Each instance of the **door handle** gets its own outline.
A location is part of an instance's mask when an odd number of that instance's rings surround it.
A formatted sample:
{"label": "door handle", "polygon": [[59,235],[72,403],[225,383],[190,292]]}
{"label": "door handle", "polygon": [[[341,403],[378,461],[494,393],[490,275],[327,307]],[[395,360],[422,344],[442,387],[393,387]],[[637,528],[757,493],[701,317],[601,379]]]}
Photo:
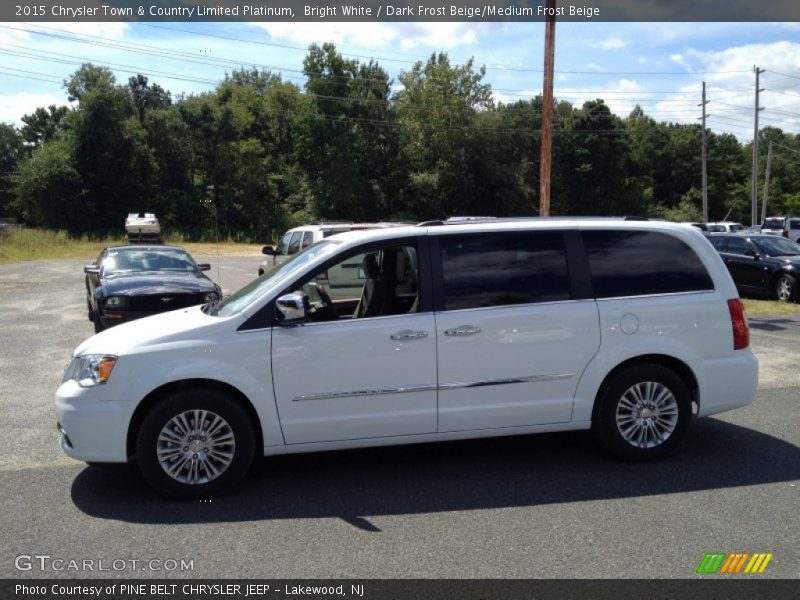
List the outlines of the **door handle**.
{"label": "door handle", "polygon": [[458,327],[446,330],[445,333],[446,336],[455,337],[464,337],[474,335],[481,332],[481,328],[479,327],[468,325],[464,325]]}
{"label": "door handle", "polygon": [[391,339],[397,341],[402,341],[419,339],[428,338],[428,331],[421,331],[403,330],[389,336]]}

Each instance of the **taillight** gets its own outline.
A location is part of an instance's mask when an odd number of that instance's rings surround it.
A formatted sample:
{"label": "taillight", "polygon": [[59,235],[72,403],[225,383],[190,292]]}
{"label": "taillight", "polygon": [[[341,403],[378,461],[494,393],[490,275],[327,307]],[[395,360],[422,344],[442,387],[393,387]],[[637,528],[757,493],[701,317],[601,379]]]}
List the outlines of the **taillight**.
{"label": "taillight", "polygon": [[789,233],[788,230],[784,230],[782,234],[783,236],[783,237],[787,238],[789,237]]}
{"label": "taillight", "polygon": [[731,319],[733,334],[734,350],[746,349],[749,345],[749,329],[742,301],[738,298],[728,300],[728,306]]}

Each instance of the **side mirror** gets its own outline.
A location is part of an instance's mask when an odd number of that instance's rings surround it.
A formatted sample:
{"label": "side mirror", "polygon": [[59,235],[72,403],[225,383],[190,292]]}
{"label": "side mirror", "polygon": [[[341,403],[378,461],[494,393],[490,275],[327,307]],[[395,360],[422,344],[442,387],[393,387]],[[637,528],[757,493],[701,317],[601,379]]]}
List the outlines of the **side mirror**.
{"label": "side mirror", "polygon": [[279,297],[276,301],[276,307],[278,318],[278,324],[285,327],[298,325],[306,321],[306,313],[304,295],[300,292],[293,292]]}
{"label": "side mirror", "polygon": [[744,254],[747,256],[751,257],[755,260],[761,259],[760,258],[760,254],[754,250],[750,249],[747,249]]}
{"label": "side mirror", "polygon": [[84,269],[84,273],[90,275],[99,275],[100,271],[100,269],[97,265],[93,264],[88,264],[90,265],[85,265]]}
{"label": "side mirror", "polygon": [[271,246],[265,246],[263,247],[262,248],[262,254],[272,256],[276,255],[275,247]]}
{"label": "side mirror", "polygon": [[197,265],[199,270],[202,271],[208,271],[211,269],[211,265],[208,263],[198,263]]}

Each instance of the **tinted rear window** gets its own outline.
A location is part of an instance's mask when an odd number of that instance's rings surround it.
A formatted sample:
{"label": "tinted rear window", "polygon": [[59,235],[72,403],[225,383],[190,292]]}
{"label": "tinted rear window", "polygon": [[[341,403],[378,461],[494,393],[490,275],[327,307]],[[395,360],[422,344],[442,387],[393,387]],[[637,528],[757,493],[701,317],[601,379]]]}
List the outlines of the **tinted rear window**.
{"label": "tinted rear window", "polygon": [[713,289],[713,284],[705,268],[693,250],[682,241],[670,235],[658,232],[606,231],[583,231],[584,241],[589,260],[595,295],[600,298],[686,292]]}
{"label": "tinted rear window", "polygon": [[710,236],[709,240],[716,250],[721,251],[724,249],[727,241],[727,238],[723,236]]}
{"label": "tinted rear window", "polygon": [[564,240],[562,232],[504,233],[473,235],[447,235],[440,238],[444,287],[445,309],[450,310],[566,300],[570,299],[570,286]]}
{"label": "tinted rear window", "polygon": [[762,229],[774,229],[778,230],[783,229],[784,223],[784,219],[780,218],[773,218],[769,219],[766,219],[763,224]]}

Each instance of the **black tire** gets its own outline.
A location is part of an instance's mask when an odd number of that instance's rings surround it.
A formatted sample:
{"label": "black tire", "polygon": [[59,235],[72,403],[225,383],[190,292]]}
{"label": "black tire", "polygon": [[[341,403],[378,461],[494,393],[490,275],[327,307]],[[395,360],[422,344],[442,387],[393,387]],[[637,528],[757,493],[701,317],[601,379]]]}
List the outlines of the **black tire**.
{"label": "black tire", "polygon": [[[603,449],[619,459],[627,461],[648,461],[660,459],[676,449],[687,432],[692,419],[691,395],[684,381],[673,371],[660,365],[643,363],[630,366],[619,371],[604,385],[596,401],[596,407],[592,427],[593,433]],[[637,390],[644,397],[651,388],[657,400],[663,391],[667,390],[671,397],[665,396],[662,404],[643,402],[641,407],[627,408],[635,403]],[[623,429],[627,434],[631,441],[623,435]],[[636,434],[644,434],[643,440]]]}
{"label": "black tire", "polygon": [[[172,393],[160,400],[144,418],[136,438],[136,459],[143,476],[151,486],[164,495],[181,499],[211,498],[230,490],[246,475],[252,463],[255,450],[255,435],[252,422],[242,407],[225,393],[213,389],[191,388]],[[228,428],[222,430],[233,435],[233,442],[219,447],[227,454],[232,454],[230,461],[224,469],[213,458],[213,450],[194,448],[179,445],[195,443],[202,445],[209,442],[200,442],[200,436],[190,442],[181,441],[175,448],[166,448],[180,453],[170,465],[175,467],[179,478],[190,477],[178,463],[182,461],[188,468],[190,461],[186,458],[194,455],[194,472],[198,474],[198,481],[191,483],[169,475],[158,458],[159,436],[171,420],[188,411],[206,411],[215,417],[220,417]],[[200,474],[201,466],[207,462],[213,468],[220,467],[220,474],[212,477],[208,467]],[[202,430],[205,424],[199,428],[190,420],[189,426]],[[205,422],[210,427],[213,416],[209,416]]]}
{"label": "black tire", "polygon": [[775,280],[773,291],[774,297],[779,301],[789,302],[787,301],[797,300],[798,290],[797,281],[795,277],[788,273],[781,273]]}
{"label": "black tire", "polygon": [[92,311],[90,319],[93,324],[95,333],[99,333],[106,329],[101,319],[97,314]]}

